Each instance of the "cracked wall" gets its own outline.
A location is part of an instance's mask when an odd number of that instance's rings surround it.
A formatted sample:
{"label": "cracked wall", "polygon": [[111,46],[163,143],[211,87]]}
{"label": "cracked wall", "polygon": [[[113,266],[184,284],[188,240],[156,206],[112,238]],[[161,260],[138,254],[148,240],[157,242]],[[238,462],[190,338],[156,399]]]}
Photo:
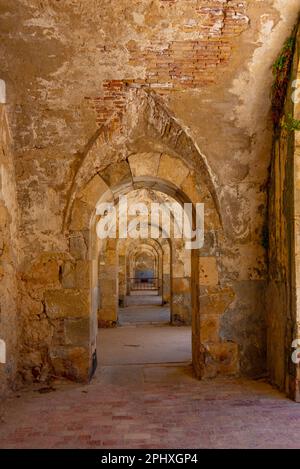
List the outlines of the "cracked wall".
{"label": "cracked wall", "polygon": [[[300,0],[259,0],[255,1],[213,0],[161,0],[145,1],[67,0],[63,2],[26,0],[13,2],[2,0],[0,4],[2,74],[7,83],[9,120],[13,138],[16,161],[17,194],[20,213],[20,306],[22,336],[20,370],[24,380],[45,379],[53,371],[49,348],[54,338],[58,345],[65,333],[58,318],[49,317],[45,303],[45,290],[61,288],[62,270],[70,258],[69,240],[63,228],[68,205],[76,186],[84,185],[99,170],[124,160],[133,152],[164,152],[163,144],[158,144],[154,130],[150,138],[149,126],[140,124],[134,136],[128,130],[138,118],[133,97],[141,89],[155,94],[202,155],[202,160],[190,149],[188,140],[178,137],[181,154],[202,174],[208,172],[224,230],[208,230],[202,262],[210,276],[202,275],[200,297],[203,303],[207,360],[211,367],[208,375],[218,373],[213,358],[216,354],[227,368],[224,347],[232,350],[231,371],[257,375],[265,371],[266,359],[265,353],[266,343],[264,294],[267,278],[266,252],[263,244],[266,219],[267,182],[272,140],[272,127],[269,113],[273,63],[297,19]],[[83,233],[71,239],[73,256],[82,256],[87,249]],[[106,133],[85,159],[104,124]],[[118,136],[112,146],[110,136],[117,131]],[[218,338],[219,349],[208,346]]]}
{"label": "cracked wall", "polygon": [[18,256],[18,214],[16,196],[14,162],[13,158],[11,136],[8,124],[5,104],[0,104],[0,339],[5,342],[6,354],[6,363],[0,363],[0,396],[6,395],[9,389],[15,386],[18,355],[18,338],[17,303],[18,297],[17,278]]}
{"label": "cracked wall", "polygon": [[299,66],[300,34],[299,29],[296,38],[296,48],[290,74],[286,98],[279,125],[274,131],[270,181],[269,190],[269,281],[266,296],[268,335],[267,347],[268,353],[268,366],[271,382],[295,400],[300,401],[299,368],[292,360],[292,342],[299,337],[299,211],[299,161],[299,132],[295,132],[287,127],[291,115],[299,120],[299,103],[294,103],[292,98],[298,96],[293,83],[299,78]]}

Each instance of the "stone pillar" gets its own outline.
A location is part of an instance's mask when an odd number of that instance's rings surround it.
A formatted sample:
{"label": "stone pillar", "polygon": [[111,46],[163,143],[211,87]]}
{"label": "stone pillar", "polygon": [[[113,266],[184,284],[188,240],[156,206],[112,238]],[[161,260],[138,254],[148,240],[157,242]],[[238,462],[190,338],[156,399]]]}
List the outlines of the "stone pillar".
{"label": "stone pillar", "polygon": [[60,282],[61,288],[49,289],[45,292],[44,298],[45,304],[45,311],[54,328],[52,339],[49,349],[50,356],[55,375],[81,382],[88,382],[92,372],[92,356],[95,351],[95,337],[91,335],[92,305],[92,299],[90,283],[91,262],[88,258],[85,235],[89,237],[89,232],[71,232],[70,247],[71,258],[63,263],[60,269]]}
{"label": "stone pillar", "polygon": [[162,304],[163,302],[163,257],[161,252],[159,252],[157,253],[156,262],[156,275],[158,279],[158,295],[162,297]]}
{"label": "stone pillar", "polygon": [[170,261],[171,263],[170,254],[170,248],[169,246],[166,242],[163,246],[162,270],[163,294],[163,299],[162,297],[163,304],[170,303],[171,296],[170,267]]}
{"label": "stone pillar", "polygon": [[126,265],[126,258],[124,254],[119,254],[119,260],[118,279],[119,299],[119,307],[126,307],[127,286]]}
{"label": "stone pillar", "polygon": [[99,327],[115,327],[117,323],[118,311],[118,272],[117,249],[117,240],[113,239],[109,239],[105,251],[103,260],[99,264],[99,300],[98,321]]}
{"label": "stone pillar", "polygon": [[200,295],[199,299],[200,315],[200,327],[198,339],[200,343],[197,348],[202,353],[201,366],[201,377],[209,378],[214,377],[219,374],[226,375],[233,375],[238,372],[238,345],[232,341],[223,341],[220,335],[220,320],[222,315],[234,299],[234,291],[229,287],[222,287],[219,283],[219,278],[216,257],[205,256],[199,258],[199,273]]}
{"label": "stone pillar", "polygon": [[183,325],[191,325],[192,321],[191,291],[190,264],[190,252],[185,249],[182,239],[174,239],[172,242],[172,297],[171,320],[172,324]]}
{"label": "stone pillar", "polygon": [[6,84],[4,80],[2,79],[0,79],[0,104],[6,104]]}

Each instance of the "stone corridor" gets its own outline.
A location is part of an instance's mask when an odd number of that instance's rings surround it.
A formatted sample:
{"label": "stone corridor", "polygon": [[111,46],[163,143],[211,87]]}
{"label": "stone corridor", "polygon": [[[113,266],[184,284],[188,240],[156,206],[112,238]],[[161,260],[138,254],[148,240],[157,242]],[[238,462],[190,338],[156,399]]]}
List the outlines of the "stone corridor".
{"label": "stone corridor", "polygon": [[300,448],[300,39],[300,0],[0,0],[0,448]]}
{"label": "stone corridor", "polygon": [[[155,306],[150,314],[149,307],[133,306],[123,309],[132,313],[131,324],[111,329],[100,329],[98,336],[98,359],[100,364],[90,385],[80,385],[57,379],[50,386],[35,385],[15,394],[2,405],[0,417],[0,448],[155,448],[298,448],[299,444],[300,407],[273,388],[263,380],[249,380],[238,378],[221,378],[199,381],[193,375],[191,363],[191,328],[170,326],[164,323],[150,324],[156,315],[167,308]],[[145,323],[136,323],[138,313]]]}
{"label": "stone corridor", "polygon": [[53,383],[53,391],[40,395],[43,388],[39,386],[9,399],[1,409],[0,448],[272,448],[298,448],[299,442],[300,407],[262,381],[223,378],[201,381],[194,379],[189,366],[163,365],[126,366],[101,368],[90,384],[85,386],[57,383]]}

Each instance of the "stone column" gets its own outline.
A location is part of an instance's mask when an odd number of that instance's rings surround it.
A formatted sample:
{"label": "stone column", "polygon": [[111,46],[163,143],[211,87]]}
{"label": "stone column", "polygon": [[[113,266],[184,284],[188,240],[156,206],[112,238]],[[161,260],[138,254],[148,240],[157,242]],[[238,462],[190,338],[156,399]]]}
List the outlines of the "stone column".
{"label": "stone column", "polygon": [[118,279],[119,299],[119,307],[126,307],[126,299],[127,287],[126,282],[127,284],[126,267],[126,258],[124,254],[119,254],[119,260]]}
{"label": "stone column", "polygon": [[117,248],[117,240],[113,239],[109,239],[105,251],[103,260],[99,264],[99,298],[98,321],[99,327],[115,327],[117,323],[118,301],[118,271]]}
{"label": "stone column", "polygon": [[162,267],[162,271],[163,293],[163,304],[170,303],[171,295],[170,269],[170,261],[171,263],[170,254],[170,248],[168,243],[165,243],[162,248],[163,248]]}
{"label": "stone column", "polygon": [[171,322],[178,325],[190,325],[192,322],[191,289],[191,282],[190,251],[186,250],[182,239],[174,239],[172,242],[172,299],[171,318]]}

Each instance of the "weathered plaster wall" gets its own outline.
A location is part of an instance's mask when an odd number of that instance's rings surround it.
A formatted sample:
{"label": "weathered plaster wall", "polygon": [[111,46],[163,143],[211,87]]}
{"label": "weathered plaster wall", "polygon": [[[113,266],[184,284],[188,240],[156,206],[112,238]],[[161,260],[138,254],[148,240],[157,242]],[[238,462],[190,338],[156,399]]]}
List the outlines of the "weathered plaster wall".
{"label": "weathered plaster wall", "polygon": [[293,398],[300,400],[299,371],[292,361],[292,342],[299,337],[299,332],[297,327],[298,315],[299,268],[298,263],[299,253],[299,197],[298,193],[299,165],[299,133],[285,128],[291,117],[299,118],[299,104],[295,107],[292,97],[295,91],[293,83],[299,76],[300,31],[297,32],[296,48],[284,110],[279,129],[275,129],[269,191],[269,283],[266,295],[266,305],[268,317],[268,365],[271,381],[282,390],[284,390]]}
{"label": "weathered plaster wall", "polygon": [[16,377],[18,354],[18,339],[17,302],[18,296],[17,291],[18,237],[18,214],[16,198],[15,175],[11,136],[9,128],[5,104],[0,104],[0,339],[5,342],[6,352],[6,363],[0,363],[0,396],[4,395],[14,386]]}
{"label": "weathered plaster wall", "polygon": [[[105,136],[101,138],[102,151],[97,145],[82,170],[82,183],[109,164],[123,160],[133,151],[127,129],[137,118],[134,112],[127,114],[134,90],[140,87],[156,93],[181,127],[186,130],[201,154],[213,182],[224,229],[207,232],[205,248],[202,253],[209,275],[203,274],[200,295],[205,326],[206,360],[211,366],[211,376],[224,369],[258,375],[265,370],[265,312],[263,296],[266,283],[266,254],[263,245],[263,229],[266,217],[266,184],[271,151],[270,94],[272,79],[271,66],[296,20],[300,5],[298,0],[259,0],[255,1],[215,0],[144,0],[68,0],[61,2],[50,0],[1,0],[1,50],[5,55],[2,70],[11,97],[10,118],[15,146],[22,260],[21,267],[22,358],[21,371],[25,379],[45,375],[51,371],[49,348],[55,330],[57,344],[61,342],[58,320],[50,317],[45,306],[44,290],[61,288],[61,268],[69,254],[69,241],[61,229],[76,173],[98,135],[99,126],[109,120]],[[142,125],[134,140],[139,142],[139,151],[163,151],[154,138],[144,139]],[[72,251],[85,258],[86,240],[82,234],[71,239]],[[181,148],[184,158],[192,159],[199,172],[203,172],[203,164],[187,149]],[[110,145],[110,136],[116,127],[120,130],[115,146]],[[219,368],[213,363],[216,356],[225,364]],[[208,346],[218,340],[219,346]]]}
{"label": "weathered plaster wall", "polygon": [[[300,292],[300,226],[299,222],[300,212],[300,131],[294,132],[294,198],[294,241],[295,264],[294,279],[294,286],[295,298],[293,306],[294,308],[294,314],[293,316],[294,326],[292,331],[293,335],[293,341],[297,340],[297,344],[299,349],[300,337],[300,310],[299,306]],[[299,123],[300,119],[300,101],[299,97],[300,91],[299,85],[300,81],[300,28],[298,25],[298,32],[295,57],[294,66],[294,75],[298,81],[291,84],[293,85],[297,84],[297,87],[293,86],[293,92],[292,97],[295,102],[294,117]],[[293,383],[290,387],[290,396],[300,403],[300,365],[293,364],[291,375]]]}

